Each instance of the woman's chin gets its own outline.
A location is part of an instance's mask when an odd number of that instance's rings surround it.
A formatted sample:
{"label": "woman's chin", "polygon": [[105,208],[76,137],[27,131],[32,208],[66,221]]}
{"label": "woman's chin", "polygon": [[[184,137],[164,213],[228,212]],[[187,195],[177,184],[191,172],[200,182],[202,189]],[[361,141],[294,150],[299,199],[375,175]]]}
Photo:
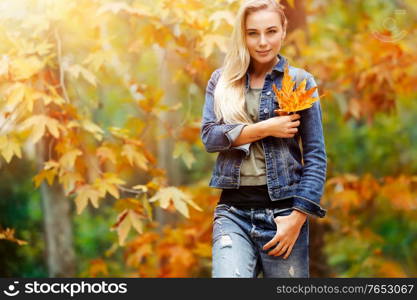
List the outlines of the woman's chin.
{"label": "woman's chin", "polygon": [[270,54],[266,56],[260,56],[258,55],[252,58],[256,61],[256,63],[261,64],[269,64],[271,63],[275,60],[275,56],[271,54]]}

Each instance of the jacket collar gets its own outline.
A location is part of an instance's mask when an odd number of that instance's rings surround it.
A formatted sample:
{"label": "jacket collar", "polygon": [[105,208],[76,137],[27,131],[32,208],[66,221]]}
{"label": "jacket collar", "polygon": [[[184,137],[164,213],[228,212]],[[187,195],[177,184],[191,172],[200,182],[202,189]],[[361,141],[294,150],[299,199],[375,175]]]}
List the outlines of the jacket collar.
{"label": "jacket collar", "polygon": [[[278,63],[274,66],[270,73],[267,73],[266,76],[270,75],[272,78],[270,79],[274,79],[274,75],[276,76],[278,72],[284,73],[285,66],[287,63],[287,59],[283,56],[280,54],[276,55],[279,59]],[[249,82],[250,76],[248,71],[246,74],[246,92],[249,88]]]}
{"label": "jacket collar", "polygon": [[277,57],[279,58],[279,62],[276,64],[272,70],[272,74],[275,71],[282,72],[283,74],[285,67],[285,63],[286,65],[287,59],[285,57],[280,54],[278,54]]}

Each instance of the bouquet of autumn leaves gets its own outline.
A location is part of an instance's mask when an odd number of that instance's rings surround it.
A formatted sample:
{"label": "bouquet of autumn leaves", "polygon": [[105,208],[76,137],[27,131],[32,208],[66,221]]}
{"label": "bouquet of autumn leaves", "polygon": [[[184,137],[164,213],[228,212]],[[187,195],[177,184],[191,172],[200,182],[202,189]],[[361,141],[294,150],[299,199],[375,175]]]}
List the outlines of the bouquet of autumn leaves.
{"label": "bouquet of autumn leaves", "polygon": [[273,90],[276,96],[280,108],[273,111],[277,114],[281,116],[285,115],[309,108],[313,105],[314,102],[318,100],[318,98],[311,98],[312,94],[316,91],[317,87],[314,87],[308,90],[305,90],[306,86],[306,80],[305,78],[294,91],[295,80],[294,82],[289,74],[288,65],[287,65],[284,71],[281,90],[278,90],[275,84],[273,84]]}

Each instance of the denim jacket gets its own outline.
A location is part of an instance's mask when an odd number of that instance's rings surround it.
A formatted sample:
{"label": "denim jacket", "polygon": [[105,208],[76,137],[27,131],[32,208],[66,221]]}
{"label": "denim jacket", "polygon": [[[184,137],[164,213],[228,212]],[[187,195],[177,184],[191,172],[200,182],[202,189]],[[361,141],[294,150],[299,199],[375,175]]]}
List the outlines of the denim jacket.
{"label": "denim jacket", "polygon": [[[314,216],[324,217],[327,211],[320,206],[320,203],[326,178],[327,161],[322,124],[322,116],[320,100],[317,100],[311,107],[297,112],[300,116],[300,123],[297,134],[292,138],[280,138],[268,136],[261,140],[265,156],[265,160],[268,192],[272,201],[276,201],[293,197],[293,207]],[[250,143],[233,147],[234,137],[229,133],[239,126],[243,128],[242,124],[225,124],[221,121],[217,123],[214,111],[214,93],[216,85],[221,73],[221,69],[217,69],[213,73],[207,85],[203,110],[201,132],[201,137],[207,153],[219,152],[214,166],[209,184],[210,187],[225,189],[238,189],[240,184],[240,169],[243,158],[249,154]],[[261,94],[259,106],[259,122],[275,116],[274,110],[279,108],[272,87],[273,82],[280,90],[285,66],[287,59],[279,54],[280,59],[271,72],[267,74]],[[289,65],[289,75],[297,82],[297,75],[307,79],[306,90],[316,86],[316,82],[311,74],[301,69],[296,68]],[[249,89],[249,74],[246,73],[246,89]],[[317,89],[312,97],[319,97]],[[300,148],[299,138],[303,146]]]}

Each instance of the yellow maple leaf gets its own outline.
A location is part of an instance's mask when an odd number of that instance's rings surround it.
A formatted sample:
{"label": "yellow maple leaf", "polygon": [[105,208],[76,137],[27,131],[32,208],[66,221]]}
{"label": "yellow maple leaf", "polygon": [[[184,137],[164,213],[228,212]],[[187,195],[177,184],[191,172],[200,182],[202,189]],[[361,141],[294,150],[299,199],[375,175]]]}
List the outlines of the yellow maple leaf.
{"label": "yellow maple leaf", "polygon": [[75,172],[62,171],[59,175],[59,182],[64,185],[63,186],[65,195],[67,196],[73,191],[75,187],[77,182],[83,182],[83,178],[82,177],[79,173]]}
{"label": "yellow maple leaf", "polygon": [[100,163],[105,162],[103,161],[108,160],[110,161],[114,164],[116,164],[116,157],[112,149],[108,147],[102,146],[96,150],[96,153],[100,160]]}
{"label": "yellow maple leaf", "polygon": [[205,58],[208,58],[213,52],[216,45],[222,52],[226,52],[227,50],[227,39],[222,35],[213,34],[209,34],[204,37],[204,39],[202,43],[203,54]]}
{"label": "yellow maple leaf", "polygon": [[177,157],[181,156],[185,164],[188,169],[191,169],[192,164],[196,161],[195,157],[192,152],[190,144],[185,142],[180,141],[175,144],[173,155],[174,158],[179,158]]}
{"label": "yellow maple leaf", "polygon": [[312,98],[313,93],[317,90],[317,87],[314,87],[308,90],[305,90],[306,86],[306,79],[303,80],[295,90],[294,89],[295,82],[294,82],[289,74],[288,64],[284,71],[284,75],[282,81],[282,86],[280,90],[278,90],[274,83],[273,90],[276,96],[280,108],[276,112],[281,115],[282,114],[287,114],[291,112],[295,112],[309,108],[319,99],[317,98]]}
{"label": "yellow maple leaf", "polygon": [[[29,87],[26,86],[25,88],[24,105],[28,112],[32,113],[33,111],[34,104],[36,100],[41,99],[43,98],[43,94],[36,90],[36,89]],[[55,119],[51,119],[54,120],[55,122]]]}
{"label": "yellow maple leaf", "polygon": [[17,58],[11,61],[11,72],[15,80],[22,80],[30,78],[32,76],[40,71],[44,66],[44,62],[40,60],[37,56],[31,55],[33,56]]}
{"label": "yellow maple leaf", "polygon": [[63,126],[55,119],[45,115],[35,115],[30,117],[20,124],[19,130],[25,130],[31,127],[32,133],[31,137],[32,143],[36,143],[42,138],[45,133],[45,129],[47,128],[51,135],[55,137],[55,138],[59,138],[59,129],[64,130]]}
{"label": "yellow maple leaf", "polygon": [[37,189],[40,185],[42,181],[46,179],[49,185],[52,185],[54,178],[57,173],[57,170],[55,169],[50,169],[48,170],[42,170],[35,176],[34,176],[33,180],[35,184],[35,185]]}
{"label": "yellow maple leaf", "polygon": [[15,154],[18,158],[22,158],[21,150],[18,141],[14,138],[3,135],[4,136],[0,136],[0,151],[3,156],[7,162],[8,163],[9,163]]}
{"label": "yellow maple leaf", "polygon": [[125,184],[125,181],[122,180],[117,177],[116,174],[112,173],[104,173],[102,178],[97,178],[94,183],[94,185],[100,193],[100,196],[103,197],[105,196],[107,192],[117,199],[121,196],[119,196],[119,191],[117,185]]}
{"label": "yellow maple leaf", "polygon": [[26,87],[25,85],[19,82],[18,82],[14,84],[8,89],[8,93],[7,104],[11,106],[11,107],[15,107],[15,105],[20,103],[20,102],[24,100]]}
{"label": "yellow maple leaf", "polygon": [[135,164],[140,168],[146,171],[148,170],[147,163],[148,161],[146,157],[140,152],[136,150],[138,148],[131,144],[125,144],[121,153],[122,156],[126,157],[130,165],[132,166]]}
{"label": "yellow maple leaf", "polygon": [[119,245],[123,246],[130,230],[132,226],[139,234],[143,234],[143,224],[141,220],[141,215],[131,209],[125,209],[120,213],[116,222],[111,228],[112,231],[117,230],[119,241]]}
{"label": "yellow maple leaf", "polygon": [[52,102],[56,103],[57,105],[61,105],[65,103],[65,101],[57,91],[54,86],[48,85],[46,87],[49,92],[49,94],[42,93],[41,97],[46,105]]}
{"label": "yellow maple leaf", "polygon": [[82,155],[82,152],[78,149],[72,149],[64,154],[59,160],[59,164],[64,168],[69,170],[73,169],[75,162],[76,158],[81,155]]}
{"label": "yellow maple leaf", "polygon": [[[60,166],[58,162],[53,160],[49,160],[49,161],[44,162],[44,168],[35,176],[33,178],[34,184],[35,182],[35,187],[38,188],[42,182],[42,181],[46,179],[49,185],[52,185],[55,177],[57,174]],[[62,175],[60,173],[59,176],[61,176]],[[59,178],[61,181],[61,177]]]}
{"label": "yellow maple leaf", "polygon": [[80,186],[77,190],[77,195],[75,199],[76,206],[77,210],[77,214],[79,214],[84,210],[90,200],[95,209],[99,207],[98,202],[100,195],[99,191],[94,187],[90,185],[82,185],[84,186]]}
{"label": "yellow maple leaf", "polygon": [[84,63],[82,64],[89,65],[94,72],[98,72],[102,65],[104,65],[106,61],[111,58],[111,53],[106,52],[102,51],[96,51],[98,52],[90,53],[87,57],[83,62]]}
{"label": "yellow maple leaf", "polygon": [[84,79],[94,86],[98,85],[97,84],[97,80],[96,77],[92,72],[80,65],[76,64],[75,65],[67,66],[65,69],[70,75],[76,79],[78,78],[80,74],[82,75]]}
{"label": "yellow maple leaf", "polygon": [[136,231],[141,234],[143,233],[143,225],[142,223],[140,214],[139,214],[133,210],[129,210],[129,217],[131,224]]}
{"label": "yellow maple leaf", "polygon": [[168,208],[171,202],[173,203],[175,208],[182,214],[187,218],[189,218],[189,214],[187,204],[191,205],[193,207],[197,210],[202,211],[202,210],[196,203],[192,201],[191,196],[187,194],[175,187],[166,187],[160,189],[153,197],[149,199],[149,202],[159,201],[161,208],[166,209]]}
{"label": "yellow maple leaf", "polygon": [[209,19],[209,21],[213,23],[214,27],[213,29],[216,30],[220,25],[223,19],[228,25],[233,26],[235,16],[234,18],[234,16],[232,12],[227,10],[221,10],[223,11],[218,11],[211,15]]}
{"label": "yellow maple leaf", "polygon": [[95,138],[99,141],[101,141],[103,136],[104,132],[100,127],[91,121],[89,120],[83,120],[81,124],[84,129],[89,132],[93,134]]}

